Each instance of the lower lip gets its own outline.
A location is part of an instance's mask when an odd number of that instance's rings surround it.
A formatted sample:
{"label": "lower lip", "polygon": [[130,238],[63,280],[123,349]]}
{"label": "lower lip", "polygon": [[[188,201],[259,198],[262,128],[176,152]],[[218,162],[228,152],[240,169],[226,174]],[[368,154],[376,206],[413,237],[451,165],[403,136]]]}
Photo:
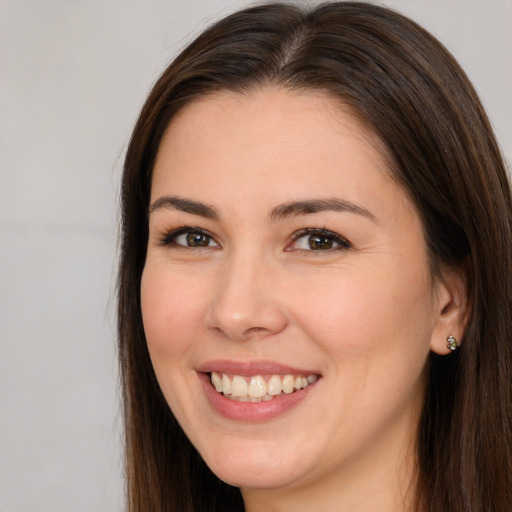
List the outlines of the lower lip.
{"label": "lower lip", "polygon": [[229,399],[215,390],[211,384],[210,375],[205,373],[198,373],[204,389],[207,399],[215,411],[227,418],[232,420],[252,423],[263,422],[277,417],[299,404],[309,393],[318,382],[311,384],[305,388],[289,394],[284,394],[277,396],[271,400],[259,402],[243,402]]}

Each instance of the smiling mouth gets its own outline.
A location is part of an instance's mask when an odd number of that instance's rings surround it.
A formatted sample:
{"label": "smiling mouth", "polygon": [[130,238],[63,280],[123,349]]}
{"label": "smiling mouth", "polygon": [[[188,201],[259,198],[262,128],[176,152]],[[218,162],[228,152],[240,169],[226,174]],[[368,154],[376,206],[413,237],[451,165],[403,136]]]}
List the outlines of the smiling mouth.
{"label": "smiling mouth", "polygon": [[222,394],[225,398],[236,401],[247,402],[261,402],[271,400],[279,396],[292,394],[309,386],[318,380],[318,375],[313,374],[305,375],[272,375],[264,376],[260,375],[250,376],[230,375],[218,372],[210,372],[210,380],[212,385],[218,393]]}

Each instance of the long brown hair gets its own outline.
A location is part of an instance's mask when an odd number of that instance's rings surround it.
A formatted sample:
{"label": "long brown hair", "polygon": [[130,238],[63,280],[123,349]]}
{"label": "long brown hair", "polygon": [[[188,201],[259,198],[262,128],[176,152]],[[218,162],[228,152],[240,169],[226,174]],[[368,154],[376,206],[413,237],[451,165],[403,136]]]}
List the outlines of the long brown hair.
{"label": "long brown hair", "polygon": [[218,89],[244,92],[271,83],[285,88],[321,90],[338,99],[377,133],[390,155],[393,173],[412,199],[422,219],[433,273],[442,265],[463,266],[467,273],[472,311],[460,352],[444,357],[431,355],[428,388],[418,436],[418,505],[424,512],[510,512],[512,508],[512,285],[512,199],[504,165],[490,125],[474,89],[454,59],[438,41],[412,21],[386,8],[360,2],[335,2],[307,9],[281,4],[269,4],[233,13],[204,32],[177,57],[154,86],[140,114],[127,151],[122,186],[122,250],[119,274],[119,342],[126,434],[126,471],[129,512],[170,511],[195,512],[244,510],[240,492],[215,478],[185,436],[161,394],[148,355],[140,311],[140,282],[146,254],[151,173],[161,137],[175,114],[187,103]]}

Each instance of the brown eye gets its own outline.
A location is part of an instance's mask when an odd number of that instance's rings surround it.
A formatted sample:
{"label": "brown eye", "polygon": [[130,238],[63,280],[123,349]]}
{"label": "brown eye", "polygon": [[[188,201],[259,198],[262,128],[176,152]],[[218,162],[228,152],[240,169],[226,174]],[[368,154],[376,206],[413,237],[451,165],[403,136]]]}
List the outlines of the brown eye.
{"label": "brown eye", "polygon": [[[190,232],[186,234],[186,245],[190,247],[206,247],[210,245],[211,241],[211,237],[203,233],[197,232]],[[182,237],[177,237],[177,240]]]}
{"label": "brown eye", "polygon": [[334,240],[330,237],[323,235],[315,234],[317,235],[310,235],[308,238],[308,244],[310,249],[315,250],[328,250],[333,248],[334,244]]}
{"label": "brown eye", "polygon": [[172,247],[195,248],[204,248],[209,247],[218,248],[219,246],[215,241],[212,236],[206,232],[192,228],[187,228],[185,227],[170,231],[163,236],[160,242],[160,245],[172,248]]}
{"label": "brown eye", "polygon": [[338,234],[324,229],[308,228],[309,229],[302,230],[294,234],[294,241],[287,249],[287,251],[297,250],[304,251],[315,252],[345,250],[352,247],[350,243],[345,238]]}

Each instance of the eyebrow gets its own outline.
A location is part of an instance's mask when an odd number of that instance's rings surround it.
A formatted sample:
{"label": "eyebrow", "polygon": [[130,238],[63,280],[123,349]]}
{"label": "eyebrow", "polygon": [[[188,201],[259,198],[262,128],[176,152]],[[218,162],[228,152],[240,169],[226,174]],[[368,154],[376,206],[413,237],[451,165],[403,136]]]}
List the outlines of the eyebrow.
{"label": "eyebrow", "polygon": [[[269,217],[271,222],[277,222],[286,218],[291,217],[316,213],[325,211],[348,212],[363,216],[377,223],[376,217],[368,210],[363,207],[352,202],[335,198],[329,198],[327,199],[314,199],[308,200],[287,202],[277,206],[271,210]],[[162,196],[154,201],[149,208],[149,214],[162,209],[169,209],[176,210],[216,220],[220,217],[218,212],[214,207],[198,201],[175,196]]]}
{"label": "eyebrow", "polygon": [[316,213],[325,211],[348,212],[363,216],[377,223],[376,217],[368,210],[363,207],[352,202],[335,198],[329,198],[327,199],[315,199],[309,200],[288,202],[273,208],[270,214],[271,221],[278,221],[291,216],[296,216]]}
{"label": "eyebrow", "polygon": [[162,196],[154,201],[149,208],[149,214],[161,209],[172,209],[212,219],[218,219],[219,215],[215,208],[212,207],[201,202],[196,201],[175,196]]}

